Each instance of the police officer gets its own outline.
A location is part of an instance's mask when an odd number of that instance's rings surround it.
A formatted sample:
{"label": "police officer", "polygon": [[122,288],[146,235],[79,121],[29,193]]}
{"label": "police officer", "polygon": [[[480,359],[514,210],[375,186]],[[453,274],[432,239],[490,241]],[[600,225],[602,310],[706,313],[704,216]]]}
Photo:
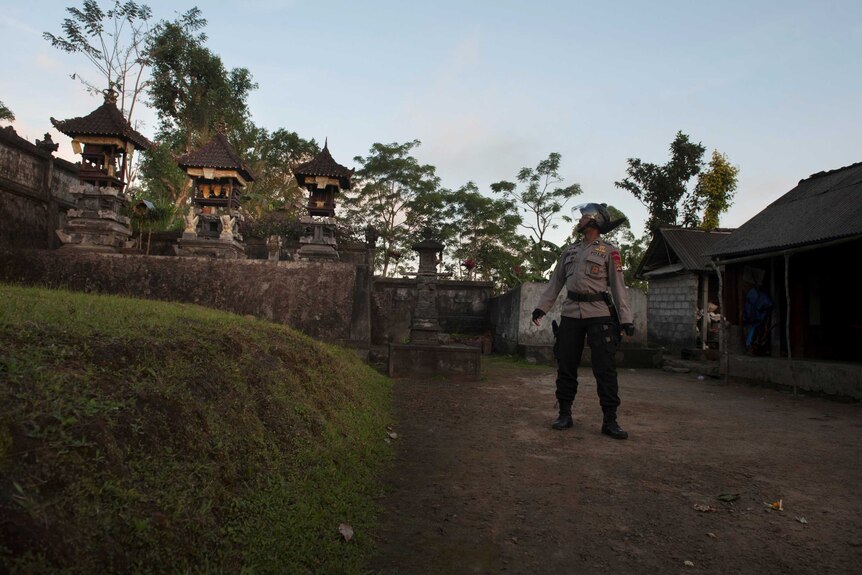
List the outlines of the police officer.
{"label": "police officer", "polygon": [[[581,242],[567,246],[557,264],[546,288],[532,314],[532,322],[539,327],[541,319],[553,305],[561,289],[565,286],[568,296],[562,306],[562,316],[555,347],[557,351],[558,371],[556,382],[556,395],[559,405],[559,416],[552,424],[552,429],[561,430],[573,427],[571,409],[578,388],[577,373],[586,338],[591,350],[591,362],[603,415],[601,433],[616,439],[626,439],[629,435],[617,423],[617,409],[620,404],[615,356],[623,331],[630,336],[635,332],[625,286],[619,249],[599,238],[601,234],[609,232],[626,220],[622,219],[612,222],[605,204],[588,203],[576,207],[582,214],[576,230],[583,235]],[[617,319],[613,318],[613,303],[616,307]]]}

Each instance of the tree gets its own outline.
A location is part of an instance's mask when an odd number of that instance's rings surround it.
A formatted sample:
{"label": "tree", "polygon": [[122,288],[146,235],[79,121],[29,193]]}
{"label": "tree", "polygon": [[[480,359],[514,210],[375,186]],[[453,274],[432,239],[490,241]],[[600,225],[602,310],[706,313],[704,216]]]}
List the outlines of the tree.
{"label": "tree", "polygon": [[[114,0],[109,9],[103,9],[96,0],[84,0],[81,8],[70,7],[65,10],[71,15],[62,21],[63,35],[55,35],[46,31],[42,36],[55,47],[67,53],[83,54],[97,70],[102,79],[97,82],[90,81],[77,72],[71,74],[72,79],[78,79],[90,93],[101,93],[104,89],[117,91],[119,108],[128,122],[135,127],[134,112],[139,97],[149,84],[144,74],[148,66],[146,47],[151,31],[150,26],[151,10],[147,5],[130,0]],[[131,159],[126,164],[125,180],[131,185],[135,178],[137,166]]]}
{"label": "tree", "polygon": [[419,233],[433,228],[442,219],[434,207],[443,207],[444,195],[439,188],[439,179],[433,166],[420,164],[411,154],[412,150],[420,145],[419,139],[404,143],[373,144],[366,157],[357,156],[353,160],[362,167],[355,173],[354,190],[345,199],[346,218],[356,227],[370,225],[377,229],[383,248],[379,251],[384,277],[388,274],[391,260],[399,258],[409,247],[411,240],[416,240]]}
{"label": "tree", "polygon": [[636,278],[635,273],[649,244],[650,235],[648,233],[639,238],[635,237],[630,228],[621,229],[620,237],[618,241],[623,267],[625,282],[628,287],[634,289],[638,289],[647,294],[647,282]]}
{"label": "tree", "polygon": [[315,140],[305,140],[296,133],[280,128],[271,133],[263,128],[253,127],[245,136],[247,141],[238,142],[239,149],[243,150],[245,159],[255,176],[255,181],[250,183],[243,195],[243,206],[253,217],[260,218],[266,213],[278,209],[285,209],[298,214],[306,191],[298,185],[292,171],[295,166],[312,158],[321,150]]}
{"label": "tree", "polygon": [[670,146],[671,158],[664,166],[644,162],[639,159],[628,159],[627,177],[621,181],[615,182],[615,186],[629,191],[647,208],[649,215],[646,226],[651,233],[662,225],[676,225],[679,214],[679,205],[687,191],[688,181],[700,172],[703,154],[706,149],[699,143],[695,144],[690,141],[688,136],[679,131]]}
{"label": "tree", "polygon": [[693,196],[698,201],[690,206],[683,225],[697,226],[703,229],[711,230],[718,227],[720,215],[728,210],[731,205],[737,183],[739,168],[730,164],[726,156],[714,150],[707,170],[700,174]]}
{"label": "tree", "polygon": [[0,121],[9,121],[11,122],[15,120],[15,117],[11,110],[4,105],[2,101],[0,101]]}
{"label": "tree", "polygon": [[192,8],[172,22],[162,21],[155,27],[148,44],[148,54],[152,68],[152,78],[149,90],[150,103],[157,112],[160,122],[160,133],[179,134],[185,153],[207,140],[218,122],[225,122],[232,130],[243,130],[249,119],[247,97],[257,86],[246,68],[226,69],[220,58],[203,45],[208,36],[201,30],[208,24],[198,8]]}
{"label": "tree", "polygon": [[71,15],[63,21],[62,27],[65,35],[55,35],[46,31],[42,36],[55,47],[65,52],[83,54],[97,70],[104,83],[91,82],[78,73],[71,74],[71,79],[77,79],[91,92],[101,93],[105,88],[118,91],[120,108],[127,120],[131,123],[135,106],[140,95],[146,87],[145,72],[147,65],[145,48],[150,32],[149,22],[152,10],[146,5],[130,0],[123,2],[115,0],[107,10],[101,8],[96,0],[84,0],[81,8],[70,7],[65,10]]}
{"label": "tree", "polygon": [[[532,271],[540,277],[555,261],[558,248],[544,239],[547,232],[558,227],[554,220],[565,205],[571,198],[582,193],[580,185],[576,183],[565,187],[559,187],[563,180],[559,173],[561,157],[560,153],[550,153],[547,159],[541,161],[535,169],[523,167],[518,174],[517,181],[525,187],[519,192],[517,184],[504,180],[491,185],[491,190],[514,202],[526,216],[520,225],[530,231],[531,244],[527,258]],[[561,216],[564,221],[571,222],[571,217]]]}
{"label": "tree", "polygon": [[469,182],[448,196],[450,219],[448,226],[452,231],[453,246],[448,250],[457,265],[460,276],[465,268],[467,280],[479,277],[486,281],[493,281],[498,288],[512,287],[516,267],[523,263],[523,253],[526,247],[526,239],[517,232],[522,220],[517,208],[511,200],[490,198],[481,194],[473,182]]}
{"label": "tree", "polygon": [[257,87],[246,68],[227,70],[219,57],[204,46],[207,36],[202,30],[207,23],[198,8],[192,8],[172,22],[162,21],[154,28],[147,45],[147,50],[152,76],[148,92],[151,104],[157,112],[160,123],[157,139],[166,147],[156,151],[153,158],[144,163],[143,175],[147,186],[170,197],[177,207],[183,206],[188,198],[191,183],[180,177],[181,173],[176,166],[171,167],[169,159],[188,152],[205,143],[213,136],[216,124],[223,121],[229,128],[228,138],[241,152],[244,146],[236,144],[249,140],[247,134],[255,131],[247,106],[248,93]]}
{"label": "tree", "polygon": [[[161,204],[167,202],[174,206],[180,213],[184,207],[184,198],[188,197],[188,188],[191,184],[183,170],[178,167],[173,149],[169,142],[157,140],[154,146],[142,153],[139,167],[141,184],[146,193],[145,199],[157,201]],[[138,192],[134,197],[138,198]]]}

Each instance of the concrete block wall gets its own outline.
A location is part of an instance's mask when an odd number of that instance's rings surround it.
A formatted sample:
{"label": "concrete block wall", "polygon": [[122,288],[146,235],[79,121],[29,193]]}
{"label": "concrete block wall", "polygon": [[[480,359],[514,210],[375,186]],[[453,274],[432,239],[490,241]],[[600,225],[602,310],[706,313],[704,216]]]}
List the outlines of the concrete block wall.
{"label": "concrete block wall", "polygon": [[696,323],[698,276],[694,274],[686,274],[663,278],[650,279],[647,308],[649,345],[663,347],[674,350],[695,347],[697,338]]}

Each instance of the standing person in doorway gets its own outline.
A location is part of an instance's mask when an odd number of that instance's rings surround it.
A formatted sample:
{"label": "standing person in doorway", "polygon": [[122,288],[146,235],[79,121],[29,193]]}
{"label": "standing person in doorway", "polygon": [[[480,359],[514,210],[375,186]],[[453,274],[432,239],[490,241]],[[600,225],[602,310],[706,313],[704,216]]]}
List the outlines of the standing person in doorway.
{"label": "standing person in doorway", "polygon": [[539,327],[541,319],[553,305],[561,289],[565,287],[568,296],[562,306],[561,319],[556,342],[558,369],[555,394],[559,404],[559,416],[552,424],[552,429],[563,430],[573,426],[571,410],[578,388],[577,373],[586,338],[591,350],[591,362],[603,415],[601,433],[616,439],[626,439],[629,434],[618,425],[617,410],[620,404],[615,356],[623,331],[629,336],[634,335],[634,327],[623,276],[621,259],[618,248],[602,240],[600,235],[611,231],[626,220],[622,219],[612,222],[605,204],[588,203],[578,206],[582,215],[577,225],[577,231],[582,234],[582,241],[568,246],[557,263],[548,284],[532,314],[532,322]]}

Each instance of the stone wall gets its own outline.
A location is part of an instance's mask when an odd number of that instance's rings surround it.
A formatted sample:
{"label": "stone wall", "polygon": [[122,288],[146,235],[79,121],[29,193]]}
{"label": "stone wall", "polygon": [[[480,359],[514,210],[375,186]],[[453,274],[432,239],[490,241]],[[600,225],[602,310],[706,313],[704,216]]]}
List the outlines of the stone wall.
{"label": "stone wall", "polygon": [[367,267],[337,262],[272,262],[260,260],[231,260],[89,253],[68,253],[44,250],[12,250],[0,248],[0,281],[161,300],[195,304],[244,315],[251,315],[291,326],[317,339],[367,349],[370,338],[370,272]]}
{"label": "stone wall", "polygon": [[31,248],[51,248],[60,246],[55,231],[64,225],[64,212],[75,205],[69,189],[78,183],[78,166],[54,157],[48,152],[20,137],[10,127],[0,129],[0,246]]}
{"label": "stone wall", "polygon": [[647,315],[648,319],[648,340],[650,345],[663,347],[672,350],[677,350],[695,347],[697,338],[696,321],[698,278],[697,274],[688,274],[650,279]]}
{"label": "stone wall", "polygon": [[[444,333],[468,334],[481,334],[489,329],[488,301],[493,293],[493,284],[489,282],[480,282],[441,280],[436,284],[438,321]],[[372,316],[372,344],[380,346],[390,343],[403,343],[409,339],[412,314],[416,301],[416,280],[412,278],[378,278],[374,278],[371,310]]]}

